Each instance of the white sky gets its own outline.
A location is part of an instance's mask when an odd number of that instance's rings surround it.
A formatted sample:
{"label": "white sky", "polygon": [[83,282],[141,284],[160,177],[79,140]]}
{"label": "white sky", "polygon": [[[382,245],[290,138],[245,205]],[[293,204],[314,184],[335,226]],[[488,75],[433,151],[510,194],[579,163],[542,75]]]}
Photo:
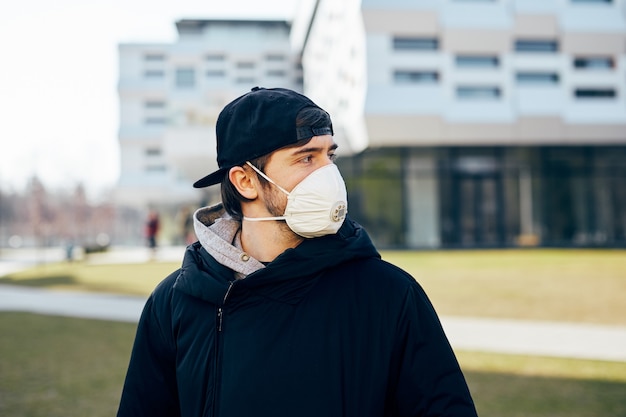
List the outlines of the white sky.
{"label": "white sky", "polygon": [[299,0],[180,0],[173,1],[135,0],[21,0],[0,2],[0,188],[7,190],[21,190],[30,178],[36,174],[49,189],[71,189],[79,183],[84,184],[91,195],[114,185],[119,176],[118,115],[119,108],[117,92],[118,72],[117,44],[121,42],[172,42],[176,40],[175,21],[184,18],[236,18],[243,17],[266,18],[291,18]]}

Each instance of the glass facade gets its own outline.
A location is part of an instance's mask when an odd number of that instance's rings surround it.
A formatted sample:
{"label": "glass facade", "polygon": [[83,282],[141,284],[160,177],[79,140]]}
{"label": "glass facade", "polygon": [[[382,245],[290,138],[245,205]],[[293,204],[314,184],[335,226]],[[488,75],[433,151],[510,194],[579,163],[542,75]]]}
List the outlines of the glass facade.
{"label": "glass facade", "polygon": [[403,175],[401,151],[391,149],[383,152],[367,152],[355,157],[345,158],[339,158],[338,164],[346,183],[348,191],[348,208],[350,216],[366,226],[372,238],[384,246],[393,247],[400,247],[405,245],[404,232],[404,219],[402,181]]}
{"label": "glass facade", "polygon": [[365,226],[378,246],[390,248],[423,248],[428,247],[457,248],[535,246],[556,247],[626,247],[626,146],[524,147],[461,147],[370,149],[358,155],[339,159],[338,163],[348,186],[350,216]]}

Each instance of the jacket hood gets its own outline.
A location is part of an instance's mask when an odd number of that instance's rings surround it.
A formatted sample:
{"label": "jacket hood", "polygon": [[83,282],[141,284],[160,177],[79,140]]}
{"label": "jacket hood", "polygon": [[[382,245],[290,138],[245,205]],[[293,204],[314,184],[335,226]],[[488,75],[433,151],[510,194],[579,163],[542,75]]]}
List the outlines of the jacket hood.
{"label": "jacket hood", "polygon": [[236,283],[238,288],[252,290],[262,293],[266,297],[289,303],[296,302],[303,296],[319,275],[340,265],[358,259],[374,257],[380,258],[367,233],[358,223],[348,218],[336,234],[305,240],[295,248],[287,249],[273,261],[265,266],[252,258],[243,262],[241,257],[243,253],[238,237],[240,223],[224,213],[223,206],[219,205],[198,210],[194,216],[194,224],[199,241],[187,247],[180,274],[174,288],[216,304],[221,305],[232,282],[238,277],[247,276]]}
{"label": "jacket hood", "polygon": [[194,229],[199,241],[204,249],[221,264],[228,267],[234,271],[237,278],[242,278],[264,267],[264,265],[244,252],[240,238],[241,223],[233,218],[225,212],[221,203],[213,206],[201,208],[196,211],[193,216],[194,224]]}

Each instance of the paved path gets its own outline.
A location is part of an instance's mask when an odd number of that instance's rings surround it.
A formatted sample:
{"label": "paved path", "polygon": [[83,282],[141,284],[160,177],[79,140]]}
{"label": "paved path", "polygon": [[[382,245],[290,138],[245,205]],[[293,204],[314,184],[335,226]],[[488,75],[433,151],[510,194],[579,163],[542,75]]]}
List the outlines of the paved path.
{"label": "paved path", "polygon": [[32,288],[9,285],[0,285],[0,311],[11,311],[28,312],[47,315],[54,315],[127,322],[137,322],[141,313],[146,297],[141,297],[110,294],[47,290],[38,288]]}
{"label": "paved path", "polygon": [[440,319],[454,349],[477,351],[577,358],[626,362],[626,326],[595,325],[555,322],[548,322],[496,319],[451,317],[444,316]]}
{"label": "paved path", "polygon": [[[550,322],[538,322],[514,320],[457,317],[442,316],[441,321],[453,347],[459,350],[464,350],[592,359],[626,362],[626,326],[611,326]],[[49,290],[6,285],[0,285],[0,311],[20,311],[44,314],[130,322],[137,322],[146,298],[111,294],[100,294]],[[147,260],[149,255],[144,248],[91,255],[87,262],[132,262]],[[33,263],[32,255],[0,259],[0,276]],[[184,248],[163,248],[158,255],[160,260],[181,260]],[[36,254],[50,261],[63,255],[61,251]]]}

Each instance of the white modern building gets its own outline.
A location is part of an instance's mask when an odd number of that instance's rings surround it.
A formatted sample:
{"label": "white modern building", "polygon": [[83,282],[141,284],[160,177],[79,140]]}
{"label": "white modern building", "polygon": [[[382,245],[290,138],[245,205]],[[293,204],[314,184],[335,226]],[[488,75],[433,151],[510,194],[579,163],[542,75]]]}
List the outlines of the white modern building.
{"label": "white modern building", "polygon": [[379,246],[407,248],[497,247],[527,245],[558,246],[626,246],[626,0],[301,0],[294,21],[184,20],[177,22],[179,40],[172,44],[120,44],[121,170],[118,200],[138,204],[195,204],[219,199],[218,195],[202,194],[190,186],[194,180],[215,169],[215,120],[223,105],[254,86],[285,87],[302,91],[332,114],[339,151],[339,164],[348,184],[350,215],[365,226]]}
{"label": "white modern building", "polygon": [[302,91],[302,72],[299,51],[292,51],[290,43],[290,23],[283,20],[187,20],[177,21],[178,41],[170,44],[139,44],[127,43],[119,45],[120,148],[121,158],[121,170],[116,199],[120,203],[137,206],[149,206],[177,205],[214,198],[192,188],[192,183],[216,168],[215,123],[220,110],[231,100],[257,86],[279,86]]}
{"label": "white modern building", "polygon": [[626,3],[622,0],[312,0],[304,3],[293,24],[292,41],[295,49],[303,50],[304,92],[332,114],[340,145],[352,156],[339,161],[349,185],[350,213],[369,229],[379,244],[402,247],[460,247],[534,245],[626,245]]}

